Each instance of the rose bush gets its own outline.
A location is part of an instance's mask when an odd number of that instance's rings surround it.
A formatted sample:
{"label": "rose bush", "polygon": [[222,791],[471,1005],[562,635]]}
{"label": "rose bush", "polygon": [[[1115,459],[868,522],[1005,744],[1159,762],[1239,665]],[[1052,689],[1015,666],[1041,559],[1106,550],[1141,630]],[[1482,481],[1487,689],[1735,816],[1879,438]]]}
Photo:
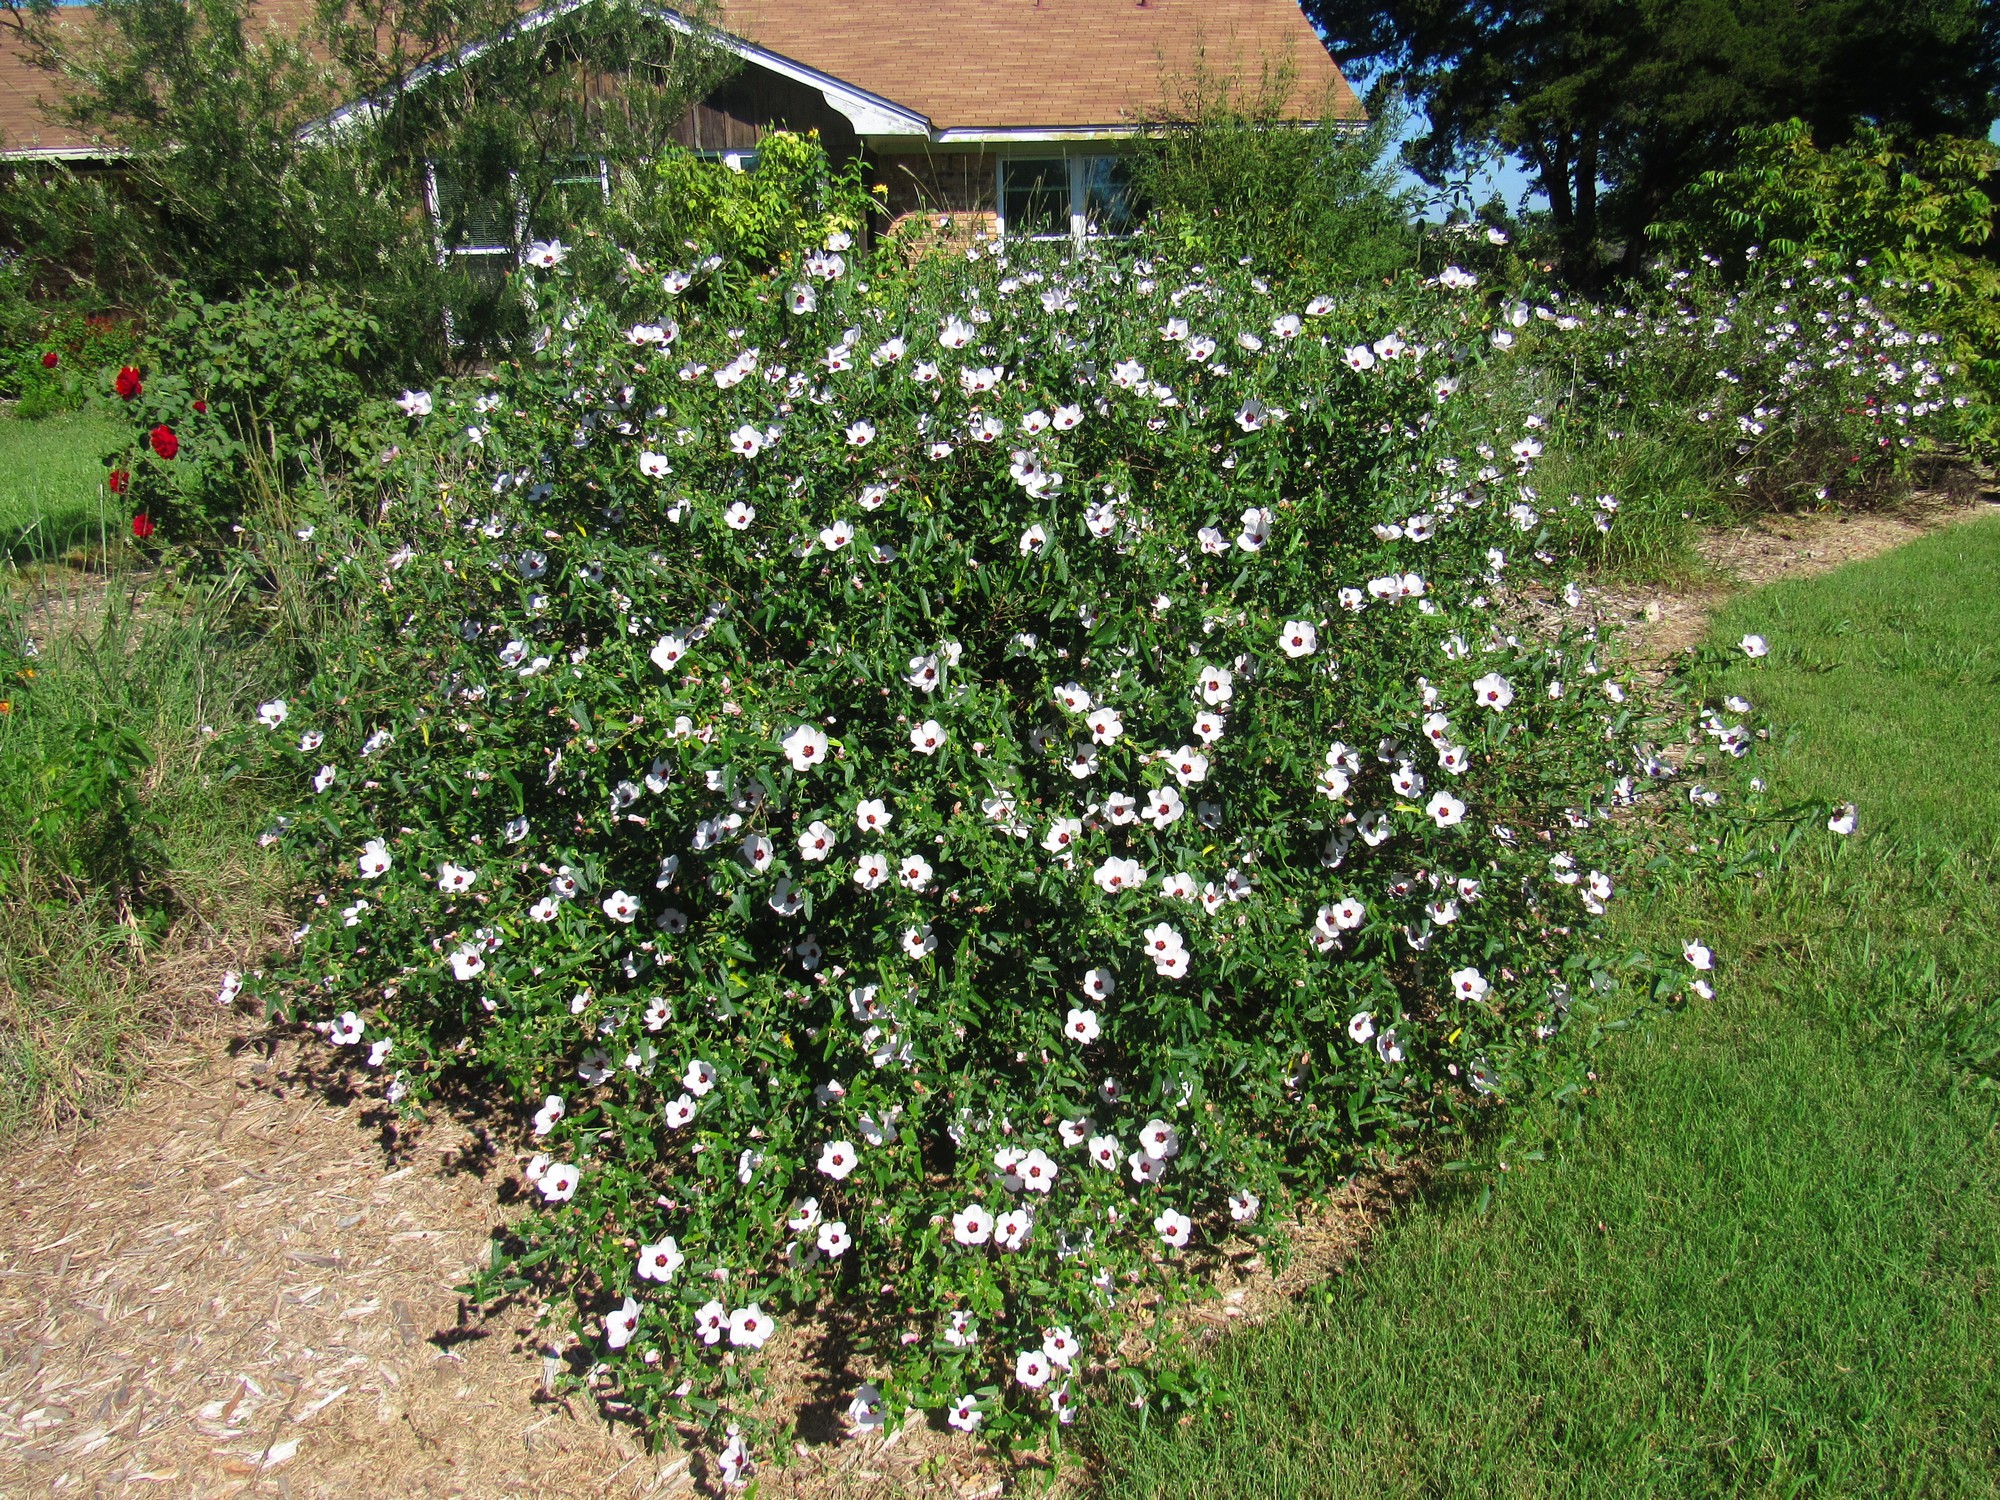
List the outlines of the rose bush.
{"label": "rose bush", "polygon": [[379,1071],[388,1098],[414,1111],[458,1069],[499,1080],[519,1103],[528,1213],[498,1250],[482,1296],[537,1283],[570,1305],[600,1393],[646,1416],[747,1422],[774,1317],[837,1302],[861,1307],[859,1422],[908,1404],[999,1433],[1070,1412],[1089,1371],[1116,1364],[1135,1317],[1200,1285],[1200,1255],[1375,1155],[1474,1131],[1504,1107],[1572,1093],[1600,1010],[1669,1002],[1705,980],[1684,954],[1614,951],[1600,919],[1651,847],[1617,808],[1670,774],[1619,679],[1611,644],[1576,626],[1528,631],[1515,605],[1575,603],[1573,559],[1616,514],[1613,498],[1536,492],[1543,418],[1464,394],[1504,320],[1465,276],[1324,296],[1276,292],[1247,267],[1176,264],[1131,245],[1042,260],[999,252],[857,269],[840,235],[788,253],[764,293],[740,297],[702,266],[537,246],[537,354],[457,390],[414,394],[378,531],[325,524],[310,546],[357,622],[301,692],[265,703],[256,732],[299,803],[274,829],[319,893],[290,968],[262,991]]}

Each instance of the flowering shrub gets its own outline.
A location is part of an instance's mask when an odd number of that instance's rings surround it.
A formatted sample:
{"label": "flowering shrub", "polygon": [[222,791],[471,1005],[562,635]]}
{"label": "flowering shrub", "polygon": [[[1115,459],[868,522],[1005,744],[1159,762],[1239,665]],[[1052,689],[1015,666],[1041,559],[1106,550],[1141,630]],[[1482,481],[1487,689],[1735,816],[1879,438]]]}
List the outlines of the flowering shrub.
{"label": "flowering shrub", "polygon": [[228,529],[255,499],[378,459],[389,440],[390,405],[367,389],[384,356],[385,334],[375,319],[329,292],[298,288],[248,294],[236,302],[209,302],[190,296],[159,323],[142,351],[113,375],[108,398],[133,424],[132,446],[105,460],[120,477],[111,487],[170,542],[203,542]]}
{"label": "flowering shrub", "polygon": [[260,733],[300,801],[276,829],[320,891],[282,993],[414,1109],[457,1067],[500,1078],[520,1102],[529,1215],[481,1285],[491,1295],[536,1277],[572,1298],[602,1392],[650,1417],[749,1418],[757,1350],[782,1314],[848,1298],[865,1304],[863,1425],[905,1403],[1001,1433],[1070,1409],[1141,1308],[1199,1285],[1199,1256],[1374,1152],[1470,1130],[1504,1104],[1564,1093],[1580,1064],[1564,1036],[1621,988],[1627,1004],[1680,993],[1688,964],[1606,951],[1599,921],[1633,858],[1612,807],[1662,775],[1601,641],[1578,629],[1529,633],[1501,603],[1531,593],[1559,606],[1578,548],[1613,520],[1615,500],[1536,493],[1537,431],[1458,398],[1494,333],[1471,278],[1288,301],[1246,269],[1167,264],[1126,249],[1030,264],[991,253],[858,273],[839,235],[788,262],[762,302],[709,304],[704,270],[603,253],[602,271],[540,246],[538,354],[464,390],[407,395],[410,428],[383,534],[320,534],[328,585],[376,602],[301,694],[262,706]]}
{"label": "flowering shrub", "polygon": [[1911,286],[1870,272],[1865,261],[1847,265],[1815,260],[1759,265],[1739,285],[1724,281],[1715,265],[1667,274],[1654,293],[1611,305],[1552,298],[1548,305],[1512,304],[1499,335],[1510,354],[1530,365],[1551,364],[1575,413],[1646,433],[1664,446],[1699,455],[1715,482],[1754,504],[1795,504],[1868,488],[1907,474],[1910,457],[1958,434],[1973,401],[1950,363],[1941,334],[1907,326],[1894,309],[1910,299]]}

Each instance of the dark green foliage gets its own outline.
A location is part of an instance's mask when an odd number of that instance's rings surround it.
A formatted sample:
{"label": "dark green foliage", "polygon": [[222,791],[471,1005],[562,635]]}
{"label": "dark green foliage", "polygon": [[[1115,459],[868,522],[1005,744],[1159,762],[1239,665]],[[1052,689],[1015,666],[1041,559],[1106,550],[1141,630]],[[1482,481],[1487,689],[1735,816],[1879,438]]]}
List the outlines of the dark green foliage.
{"label": "dark green foliage", "polygon": [[[110,461],[130,475],[129,505],[159,527],[159,543],[216,539],[259,497],[271,497],[345,473],[380,456],[404,428],[401,416],[380,393],[380,380],[394,373],[392,339],[380,320],[327,289],[298,288],[287,291],[251,291],[234,301],[211,302],[188,290],[166,309],[144,348],[140,394],[115,403],[132,425],[132,446]],[[152,436],[163,426],[175,434],[173,452],[164,455]]]}
{"label": "dark green foliage", "polygon": [[[1398,188],[1388,157],[1402,120],[1394,110],[1379,111],[1364,128],[1330,119],[1306,128],[1284,123],[1289,80],[1268,75],[1257,90],[1198,74],[1166,102],[1131,161],[1136,198],[1154,210],[1162,236],[1198,256],[1252,256],[1259,266],[1335,280],[1379,279],[1411,265],[1415,257],[1412,194]],[[1332,116],[1331,101],[1319,113]]]}
{"label": "dark green foliage", "polygon": [[1430,128],[1412,144],[1411,161],[1429,181],[1498,150],[1529,164],[1544,191],[1572,276],[1595,280],[1602,241],[1622,242],[1627,269],[1636,269],[1644,228],[1686,184],[1727,157],[1734,129],[1797,116],[1834,139],[1860,116],[1920,133],[1983,134],[2000,68],[1992,9],[1973,0],[1907,6],[1888,0],[1639,0],[1631,5],[1571,0],[1526,7],[1466,6],[1447,0],[1410,0],[1384,7],[1347,0],[1309,0],[1307,7],[1343,65],[1395,82],[1426,112]]}

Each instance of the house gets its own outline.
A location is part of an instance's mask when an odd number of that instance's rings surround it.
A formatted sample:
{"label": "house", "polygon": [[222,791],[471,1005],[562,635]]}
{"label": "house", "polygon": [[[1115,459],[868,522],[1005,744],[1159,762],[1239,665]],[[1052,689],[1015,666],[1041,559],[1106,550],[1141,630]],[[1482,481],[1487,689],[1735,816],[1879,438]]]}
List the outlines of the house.
{"label": "house", "polygon": [[[930,212],[965,217],[1008,234],[1065,236],[1118,231],[1130,213],[1120,152],[1167,100],[1174,80],[1192,77],[1283,80],[1287,118],[1361,120],[1364,111],[1295,0],[721,0],[719,41],[742,60],[738,74],[687,113],[675,131],[682,145],[747,165],[769,129],[816,130],[836,160],[858,158],[894,216]],[[45,121],[34,103],[54,82],[0,47],[0,159],[108,163],[106,145]],[[258,8],[278,30],[296,31],[312,0],[267,0]],[[473,253],[503,253],[497,244],[455,247]]]}

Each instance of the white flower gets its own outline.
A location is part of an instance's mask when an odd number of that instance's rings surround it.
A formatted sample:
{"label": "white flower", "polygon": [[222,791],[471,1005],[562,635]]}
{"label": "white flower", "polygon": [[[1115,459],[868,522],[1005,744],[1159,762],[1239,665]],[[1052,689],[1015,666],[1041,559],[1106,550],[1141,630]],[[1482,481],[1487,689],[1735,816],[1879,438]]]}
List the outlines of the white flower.
{"label": "white flower", "polygon": [[544,1168],[535,1183],[546,1201],[552,1203],[567,1201],[573,1197],[580,1182],[580,1171],[576,1166],[565,1163],[551,1163]]}
{"label": "white flower", "polygon": [[1198,689],[1203,700],[1211,706],[1218,706],[1231,700],[1233,696],[1233,673],[1227,668],[1209,666],[1202,669],[1198,681]]}
{"label": "white flower", "polygon": [[849,425],[844,431],[847,442],[852,446],[860,447],[865,446],[872,442],[876,435],[876,428],[872,422],[862,419]]}
{"label": "white flower", "polygon": [[739,1347],[760,1348],[770,1338],[776,1327],[774,1320],[764,1313],[758,1303],[754,1302],[745,1307],[734,1311],[729,1315],[728,1332],[731,1344]]}
{"label": "white flower", "polygon": [[955,349],[964,348],[975,337],[973,328],[954,316],[947,319],[943,325],[939,334],[939,342],[944,348]]}
{"label": "white flower", "polygon": [[642,1307],[634,1298],[626,1297],[620,1309],[606,1316],[605,1323],[605,1339],[607,1347],[614,1350],[625,1348],[636,1332]]}
{"label": "white flower", "polygon": [[642,451],[639,457],[639,467],[643,477],[654,478],[664,478],[672,473],[671,465],[666,455],[650,451]]}
{"label": "white flower", "polygon": [[924,924],[920,927],[911,927],[904,930],[901,942],[905,954],[913,960],[920,960],[935,952],[938,945],[930,924]]}
{"label": "white flower", "polygon": [[664,1236],[656,1244],[641,1244],[638,1254],[637,1273],[640,1278],[664,1283],[672,1279],[684,1263],[684,1257],[673,1236]]}
{"label": "white flower", "polygon": [[1179,977],[1186,972],[1189,960],[1182,937],[1170,924],[1161,923],[1145,929],[1142,934],[1145,950],[1163,976]]}
{"label": "white flower", "polygon": [[1243,1189],[1229,1195],[1228,1202],[1232,1220],[1238,1223],[1248,1223],[1254,1221],[1260,1208],[1260,1201],[1257,1195],[1247,1189]]}
{"label": "white flower", "polygon": [[991,1235],[993,1227],[993,1217],[982,1205],[974,1204],[953,1216],[953,1236],[957,1243],[968,1246],[974,1246],[986,1243]]}
{"label": "white flower", "polygon": [[1453,827],[1463,820],[1466,805],[1446,791],[1440,789],[1433,794],[1426,807],[1426,811],[1439,828]]}
{"label": "white flower", "polygon": [[1121,1151],[1121,1147],[1117,1137],[1107,1135],[1092,1137],[1087,1145],[1093,1163],[1103,1170],[1115,1171]]}
{"label": "white flower", "polygon": [[1020,1385],[1030,1388],[1040,1388],[1047,1384],[1053,1370],[1053,1364],[1043,1350],[1023,1350],[1018,1354],[1015,1369],[1015,1378]]}
{"label": "white flower", "polygon": [[804,772],[825,762],[829,746],[826,736],[813,724],[800,724],[782,739],[782,746],[795,771]]}
{"label": "white flower", "polygon": [[853,1171],[858,1158],[854,1146],[848,1141],[841,1140],[827,1143],[823,1148],[818,1161],[818,1170],[837,1180],[843,1180]]}
{"label": "white flower", "polygon": [[1115,856],[1108,859],[1093,875],[1093,881],[1108,895],[1115,895],[1128,890],[1136,890],[1144,884],[1147,872],[1136,860]]}
{"label": "white flower", "polygon": [[1686,942],[1683,946],[1683,955],[1686,962],[1698,971],[1711,971],[1714,967],[1714,954],[1704,943],[1697,939]]}
{"label": "white flower", "polygon": [[942,681],[939,659],[935,654],[910,658],[904,680],[910,685],[926,693],[935,691]]}
{"label": "white flower", "polygon": [[528,914],[533,921],[546,923],[555,919],[560,909],[559,901],[553,896],[544,896],[530,906]]}
{"label": "white flower", "polygon": [[432,397],[426,391],[412,391],[406,389],[395,403],[408,417],[421,417],[430,415],[433,409]]}
{"label": "white flower", "polygon": [[257,711],[257,720],[267,728],[276,729],[284,723],[290,711],[285,700],[278,698],[260,704]]}
{"label": "white flower", "polygon": [[547,241],[531,241],[524,251],[523,257],[529,265],[539,269],[552,269],[561,264],[568,254],[568,249],[558,238]]}
{"label": "white flower", "polygon": [[757,456],[766,446],[766,440],[764,434],[754,426],[746,423],[740,426],[730,434],[729,441],[730,448],[740,456],[748,458]]}
{"label": "white flower", "polygon": [[1315,626],[1309,622],[1294,620],[1286,622],[1279,636],[1280,646],[1287,656],[1295,659],[1313,654],[1317,648],[1317,634]]}
{"label": "white flower", "polygon": [[926,756],[933,754],[943,745],[947,737],[943,726],[933,718],[911,728],[910,739],[913,749]]}
{"label": "white flower", "polygon": [[1843,836],[1851,835],[1857,826],[1858,812],[1854,804],[1842,804],[1828,820],[1826,825],[1830,832]]}
{"label": "white flower", "polygon": [[692,1121],[697,1113],[697,1106],[689,1095],[684,1093],[663,1107],[663,1119],[669,1129],[680,1129]]}
{"label": "white flower", "polygon": [[446,862],[441,867],[437,886],[441,891],[452,894],[462,893],[475,883],[478,874],[474,870]]}
{"label": "white flower", "polygon": [[241,976],[235,971],[227,971],[223,977],[215,1002],[220,1005],[230,1005],[239,996],[243,988]]}
{"label": "white flower", "polygon": [[893,816],[887,809],[883,799],[864,799],[856,806],[855,819],[858,828],[865,833],[880,833],[893,821]]}
{"label": "white flower", "polygon": [[1153,1229],[1167,1246],[1179,1248],[1187,1245],[1191,1234],[1192,1222],[1188,1217],[1171,1208],[1166,1208],[1153,1221]]}
{"label": "white flower", "polygon": [[1476,1001],[1483,999],[1491,987],[1477,968],[1467,967],[1453,972],[1450,978],[1454,994],[1461,999]]}
{"label": "white flower", "polygon": [[743,501],[735,501],[726,509],[723,518],[725,524],[732,529],[741,531],[746,529],[755,521],[756,511],[754,507]]}
{"label": "white flower", "polygon": [[890,874],[890,865],[882,855],[871,853],[863,856],[858,862],[853,878],[863,889],[874,890],[886,882]]}
{"label": "white flower", "polygon": [[[1208,756],[1188,746],[1182,746],[1175,750],[1169,758],[1171,768],[1180,787],[1187,787],[1204,781],[1209,768]],[[1217,738],[1220,734],[1220,719],[1215,724]],[[1198,731],[1202,726],[1198,719],[1196,727]]]}
{"label": "white flower", "polygon": [[969,1432],[976,1430],[982,1421],[984,1413],[979,1409],[976,1395],[964,1394],[946,1411],[947,1424],[958,1430]]}
{"label": "white flower", "polygon": [[1101,1032],[1097,1012],[1090,1009],[1070,1008],[1064,1029],[1071,1040],[1080,1044],[1088,1044],[1097,1040]]}
{"label": "white flower", "polygon": [[1039,555],[1045,547],[1048,539],[1044,527],[1038,523],[1027,528],[1021,535],[1019,542],[1019,550],[1024,555]]}
{"label": "white flower", "polygon": [[838,552],[848,546],[853,540],[854,530],[851,522],[841,518],[819,532],[820,544],[830,552]]}
{"label": "white flower", "polygon": [[1082,832],[1082,822],[1075,818],[1060,818],[1053,821],[1042,841],[1042,846],[1051,853],[1060,854],[1066,852]]}
{"label": "white flower", "polygon": [[1006,1211],[996,1217],[994,1225],[994,1244],[1005,1251],[1018,1251],[1024,1246],[1032,1229],[1033,1219],[1028,1210],[1016,1208]]}
{"label": "white flower", "polygon": [[1268,540],[1272,521],[1272,513],[1266,508],[1251,508],[1244,511],[1241,517],[1242,529],[1236,540],[1236,545],[1243,550],[1253,552],[1261,550]]}
{"label": "white flower", "polygon": [[476,978],[485,971],[486,965],[481,948],[476,944],[466,944],[453,951],[449,959],[455,980],[466,982]]}
{"label": "white flower", "polygon": [[1122,717],[1117,710],[1109,708],[1098,708],[1086,717],[1085,722],[1090,729],[1094,743],[1107,746],[1114,744],[1124,731]]}
{"label": "white flower", "polygon": [[1061,1169],[1040,1149],[1029,1150],[1016,1164],[1014,1171],[1025,1190],[1046,1194],[1050,1191]]}
{"label": "white flower", "polygon": [[1503,710],[1514,701],[1514,691],[1510,683],[1496,672],[1478,679],[1472,684],[1475,700],[1497,712]]}
{"label": "white flower", "polygon": [[1375,1035],[1374,1019],[1372,1013],[1364,1011],[1353,1016],[1348,1025],[1348,1034],[1355,1043],[1366,1045]]}
{"label": "white flower", "polygon": [[602,909],[611,920],[623,924],[632,922],[641,911],[637,899],[619,889],[602,901]]}
{"label": "white flower", "polygon": [[1746,634],[1738,644],[1746,656],[1753,659],[1765,657],[1769,654],[1769,644],[1763,636],[1756,634]]}
{"label": "white flower", "polygon": [[704,1096],[712,1091],[719,1075],[713,1065],[703,1060],[694,1059],[690,1063],[681,1081],[696,1097]]}
{"label": "white flower", "polygon": [[933,873],[931,865],[921,856],[912,854],[903,857],[898,875],[905,888],[913,892],[922,892],[926,887]]}
{"label": "white flower", "polygon": [[816,1243],[819,1250],[831,1258],[838,1259],[853,1244],[844,1221],[833,1220],[824,1222],[819,1226]]}

